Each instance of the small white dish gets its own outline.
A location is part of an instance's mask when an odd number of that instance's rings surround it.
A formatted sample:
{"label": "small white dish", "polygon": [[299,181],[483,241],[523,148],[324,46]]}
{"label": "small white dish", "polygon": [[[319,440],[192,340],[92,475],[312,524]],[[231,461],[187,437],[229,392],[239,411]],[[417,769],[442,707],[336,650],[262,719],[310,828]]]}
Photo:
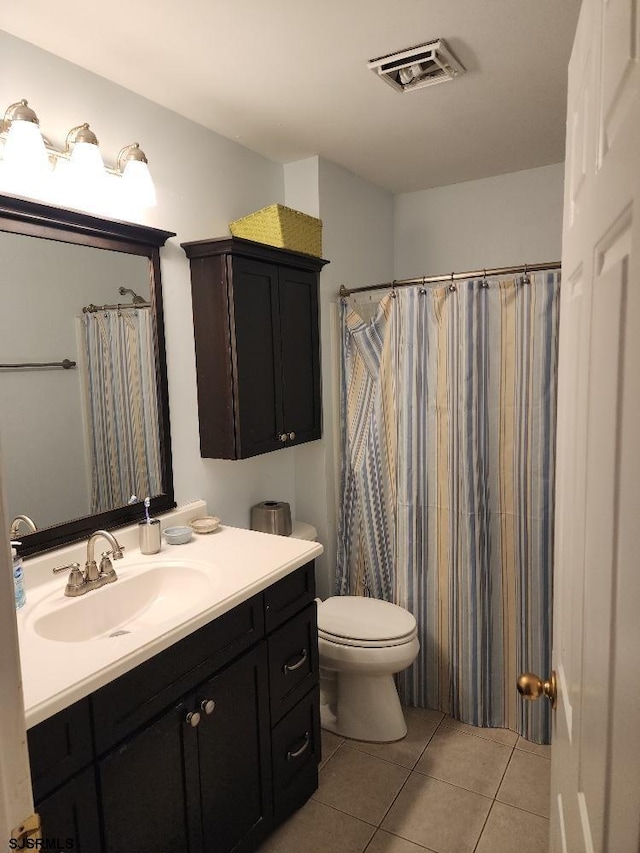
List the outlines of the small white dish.
{"label": "small white dish", "polygon": [[190,526],[193,530],[195,532],[199,534],[207,534],[217,530],[221,523],[219,517],[209,516],[194,519],[190,522]]}
{"label": "small white dish", "polygon": [[193,533],[191,527],[184,526],[168,527],[164,531],[164,536],[168,544],[176,545],[185,544],[191,540]]}

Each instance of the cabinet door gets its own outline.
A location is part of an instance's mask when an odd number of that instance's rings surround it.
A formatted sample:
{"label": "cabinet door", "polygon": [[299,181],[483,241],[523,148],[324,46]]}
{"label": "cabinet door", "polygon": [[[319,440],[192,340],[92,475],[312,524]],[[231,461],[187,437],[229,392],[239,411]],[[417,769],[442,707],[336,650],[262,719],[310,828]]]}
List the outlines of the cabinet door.
{"label": "cabinet door", "polygon": [[101,848],[100,832],[94,768],[90,767],[37,804],[36,809],[41,818],[43,842],[43,849],[72,850],[76,853],[100,853]]}
{"label": "cabinet door", "polygon": [[186,701],[177,705],[145,729],[120,745],[99,762],[98,769],[106,849],[110,853],[130,853],[134,851],[152,851],[156,853],[202,853],[202,844],[198,796],[196,731],[186,721],[186,714],[194,708]]}
{"label": "cabinet door", "polygon": [[288,435],[287,445],[321,438],[321,386],[320,377],[317,274],[307,271],[281,267],[279,271],[279,306],[280,320],[283,432]]}
{"label": "cabinet door", "polygon": [[254,849],[266,831],[272,810],[266,645],[261,643],[203,686],[198,692],[201,720],[197,730],[204,847],[217,853]]}
{"label": "cabinet door", "polygon": [[235,398],[234,403],[236,451],[237,458],[244,458],[274,450],[285,445],[279,440],[282,433],[282,393],[280,351],[280,325],[278,299],[278,267],[248,258],[232,258],[232,275],[231,327],[236,333],[231,335],[232,359]]}

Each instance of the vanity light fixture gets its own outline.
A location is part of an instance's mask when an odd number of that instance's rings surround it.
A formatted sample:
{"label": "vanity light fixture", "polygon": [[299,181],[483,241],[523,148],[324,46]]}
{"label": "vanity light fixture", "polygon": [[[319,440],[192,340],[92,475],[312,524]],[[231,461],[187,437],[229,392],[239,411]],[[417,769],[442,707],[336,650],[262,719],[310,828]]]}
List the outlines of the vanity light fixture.
{"label": "vanity light fixture", "polygon": [[156,196],[146,157],[138,143],[126,146],[119,151],[115,169],[105,166],[96,136],[87,122],[72,128],[66,136],[64,149],[57,149],[41,133],[37,115],[25,99],[8,106],[0,125],[0,140],[5,143],[0,148],[0,161],[4,178],[12,191],[37,197],[48,194],[44,186],[53,177],[55,182],[54,194],[72,203],[79,196],[93,195],[97,203],[101,188],[106,186],[105,176],[112,175],[122,178],[120,193],[128,203],[137,207],[151,207],[157,204]]}

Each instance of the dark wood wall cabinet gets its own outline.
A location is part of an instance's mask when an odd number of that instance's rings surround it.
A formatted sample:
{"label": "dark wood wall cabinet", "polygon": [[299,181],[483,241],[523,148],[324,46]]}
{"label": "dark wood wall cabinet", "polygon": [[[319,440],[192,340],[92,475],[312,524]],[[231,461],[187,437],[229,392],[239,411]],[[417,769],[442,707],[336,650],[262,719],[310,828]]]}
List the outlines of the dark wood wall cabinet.
{"label": "dark wood wall cabinet", "polygon": [[203,457],[233,459],[245,458],[321,438],[321,393],[318,294],[319,273],[326,260],[233,237],[184,243],[182,247],[190,260],[196,357],[201,451]]}
{"label": "dark wood wall cabinet", "polygon": [[317,787],[320,741],[317,630],[313,563],[308,564],[123,676],[27,732],[36,809],[41,815],[44,837],[89,853],[203,853],[254,852],[273,828],[304,803]]}

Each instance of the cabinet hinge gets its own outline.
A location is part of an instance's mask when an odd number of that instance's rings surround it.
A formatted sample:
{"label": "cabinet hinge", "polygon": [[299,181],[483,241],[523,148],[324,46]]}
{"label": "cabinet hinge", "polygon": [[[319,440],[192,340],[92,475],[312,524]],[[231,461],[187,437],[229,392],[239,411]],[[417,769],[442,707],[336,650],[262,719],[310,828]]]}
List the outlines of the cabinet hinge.
{"label": "cabinet hinge", "polygon": [[36,813],[31,815],[18,826],[13,829],[11,833],[11,840],[22,841],[29,839],[37,840],[42,838],[41,825],[40,816]]}

